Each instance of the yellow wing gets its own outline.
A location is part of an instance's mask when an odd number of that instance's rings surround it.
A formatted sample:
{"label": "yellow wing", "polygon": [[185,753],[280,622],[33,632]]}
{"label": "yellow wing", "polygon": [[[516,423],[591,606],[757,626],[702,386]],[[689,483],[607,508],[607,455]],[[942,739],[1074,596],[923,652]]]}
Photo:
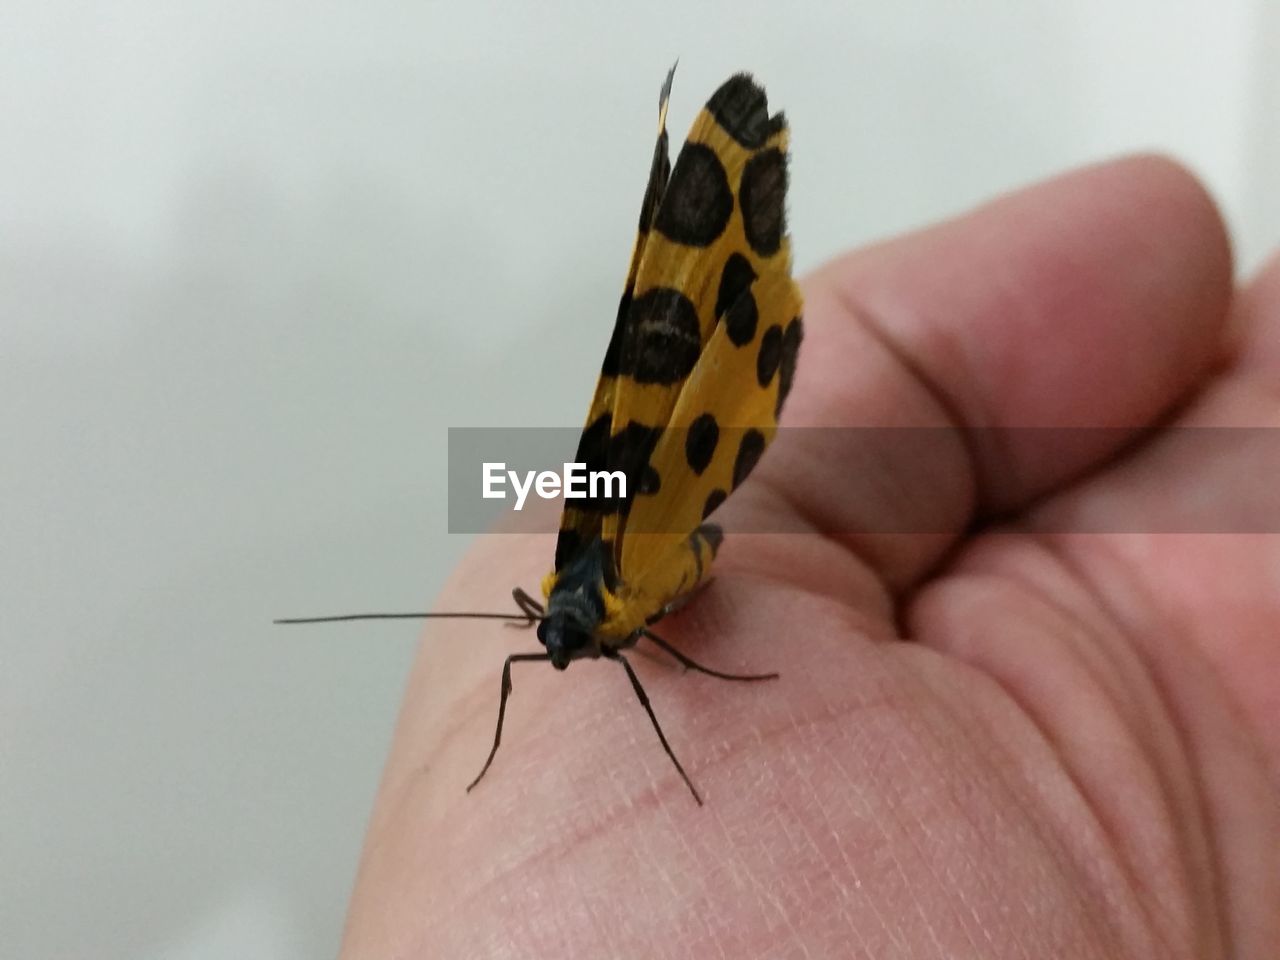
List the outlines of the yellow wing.
{"label": "yellow wing", "polygon": [[[621,341],[630,311],[636,279],[656,212],[662,200],[671,170],[668,152],[668,136],[665,123],[675,67],[673,64],[660,91],[659,110],[659,130],[639,219],[638,230],[627,278],[610,342],[576,453],[575,462],[586,464],[589,471],[606,470],[609,460],[609,448]],[[553,568],[558,572],[585,546],[601,533],[602,514],[611,507],[588,499],[563,509]]]}
{"label": "yellow wing", "polygon": [[[802,334],[800,291],[787,273],[770,273],[756,280],[750,291],[758,313],[760,334],[749,344],[739,346],[731,336],[734,309],[715,332],[683,388],[668,425],[655,447],[648,466],[656,489],[637,493],[628,516],[619,566],[627,606],[652,613],[696,587],[706,575],[718,541],[717,532],[708,535],[706,518],[746,479],[773,438],[778,418],[791,385]],[[747,310],[745,297],[735,309]]]}
{"label": "yellow wing", "polygon": [[[627,531],[638,504],[645,502],[645,527],[687,537],[697,522],[676,531],[665,519],[671,512],[692,509],[659,485],[657,450],[691,377],[718,331],[725,345],[716,351],[718,365],[735,370],[760,353],[771,322],[786,325],[799,310],[799,295],[790,279],[790,253],[785,224],[787,125],[781,113],[770,118],[764,91],[745,73],[726,80],[699,113],[672,172],[643,251],[618,355],[609,456],[610,469],[625,471],[634,506],[603,517],[601,535],[611,546],[623,580],[631,578],[639,552],[654,556],[653,550],[626,546]],[[755,378],[739,384],[709,367],[699,394],[747,390]],[[795,310],[782,316],[761,316],[762,295],[777,312],[794,300]],[[772,429],[773,418],[754,426]]]}

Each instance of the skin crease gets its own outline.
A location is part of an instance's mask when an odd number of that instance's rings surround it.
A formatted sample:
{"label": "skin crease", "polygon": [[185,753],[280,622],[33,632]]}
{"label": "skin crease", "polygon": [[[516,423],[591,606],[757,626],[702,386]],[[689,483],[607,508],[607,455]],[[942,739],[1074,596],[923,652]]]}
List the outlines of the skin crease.
{"label": "skin crease", "polygon": [[[785,433],[726,509],[729,523],[758,511],[822,530],[927,529],[938,533],[736,535],[725,539],[712,588],[663,624],[662,635],[696,659],[727,670],[780,670],[779,682],[736,685],[681,671],[657,654],[631,653],[669,738],[707,801],[697,808],[663,753],[617,664],[577,662],[566,672],[517,664],[504,742],[485,781],[465,794],[489,747],[503,656],[539,647],[531,634],[473,620],[432,624],[425,634],[372,818],[343,941],[343,958],[480,957],[1265,958],[1280,944],[1280,535],[1261,533],[1061,533],[1070,529],[1158,530],[1193,507],[1235,529],[1275,530],[1277,453],[1264,464],[1246,448],[1179,451],[1161,427],[1168,424],[1278,426],[1280,410],[1280,258],[1235,291],[1228,242],[1213,203],[1188,172],[1162,158],[1135,157],[1081,170],[1008,196],[951,222],[840,258],[807,279],[806,337],[785,424],[962,426],[964,442],[876,451],[807,448],[805,435]],[[552,556],[550,535],[482,537],[445,590],[440,609],[505,609],[509,585],[535,586]],[[1021,426],[1115,427],[1075,436],[1001,430]],[[974,534],[968,520],[996,512],[1010,522]]]}

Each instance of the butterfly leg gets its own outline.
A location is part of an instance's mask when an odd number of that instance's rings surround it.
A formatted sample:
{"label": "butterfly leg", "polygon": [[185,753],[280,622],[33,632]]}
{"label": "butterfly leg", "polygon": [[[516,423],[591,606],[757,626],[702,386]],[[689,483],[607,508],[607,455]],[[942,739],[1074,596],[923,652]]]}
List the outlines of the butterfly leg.
{"label": "butterfly leg", "polygon": [[661,727],[647,695],[632,667],[625,657],[617,651],[605,648],[601,653],[607,658],[617,661],[622,665],[641,704],[646,711],[665,751],[691,792],[698,805],[702,806],[703,802],[697,790],[674,753]]}
{"label": "butterfly leg", "polygon": [[662,638],[645,628],[641,628],[639,632],[669,654],[685,667],[720,679],[736,681],[759,681],[777,679],[780,675],[776,672],[764,674],[752,674],[744,675],[724,673],[707,667],[698,663],[679,651]]}
{"label": "butterfly leg", "polygon": [[527,653],[525,654],[514,654],[507,657],[503,667],[498,717],[493,744],[486,760],[479,774],[466,788],[467,792],[471,791],[483,777],[491,765],[500,743],[508,697],[512,691],[511,674],[511,666],[513,662],[541,661],[550,661],[549,653]]}
{"label": "butterfly leg", "polygon": [[685,607],[703,593],[708,586],[714,581],[714,577],[708,576],[692,589],[676,597],[664,606],[655,614],[646,620],[646,625],[651,625],[672,614],[677,612]]}
{"label": "butterfly leg", "polygon": [[520,587],[515,587],[512,592],[513,599],[524,615],[526,619],[520,622],[506,624],[506,626],[521,629],[529,629],[545,615],[544,607]]}

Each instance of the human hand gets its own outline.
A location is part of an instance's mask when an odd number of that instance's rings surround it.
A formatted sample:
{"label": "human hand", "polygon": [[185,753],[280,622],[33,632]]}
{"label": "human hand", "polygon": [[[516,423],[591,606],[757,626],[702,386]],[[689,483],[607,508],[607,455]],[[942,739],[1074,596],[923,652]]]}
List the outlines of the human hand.
{"label": "human hand", "polygon": [[[700,661],[728,670],[780,670],[776,683],[736,685],[633,657],[673,745],[708,803],[693,804],[616,665],[602,661],[517,673],[502,750],[484,782],[464,793],[489,747],[502,657],[522,634],[467,620],[431,625],[411,678],[350,907],[343,957],[1271,957],[1280,941],[1280,537],[1273,533],[1062,533],[1101,517],[1122,517],[1129,529],[1158,531],[1189,507],[1223,515],[1222,531],[1276,530],[1265,510],[1279,471],[1228,445],[1168,467],[1170,425],[1277,426],[1280,413],[1280,259],[1241,289],[1233,289],[1228,243],[1211,201],[1185,172],[1162,159],[1135,158],[1084,170],[1017,193],[952,222],[842,258],[808,278],[805,341],[785,424],[958,427],[963,442],[861,463],[853,450],[775,447],[727,507],[801,518],[819,530],[852,530],[870,516],[879,530],[963,530],[971,516],[1009,515],[1008,525],[957,537],[941,533],[728,536],[717,561],[715,586],[664,625],[664,637]],[[479,542],[446,591],[448,609],[498,609],[510,585],[537,583],[552,553],[550,536],[503,536]],[[1068,445],[1023,426],[1107,427]]]}

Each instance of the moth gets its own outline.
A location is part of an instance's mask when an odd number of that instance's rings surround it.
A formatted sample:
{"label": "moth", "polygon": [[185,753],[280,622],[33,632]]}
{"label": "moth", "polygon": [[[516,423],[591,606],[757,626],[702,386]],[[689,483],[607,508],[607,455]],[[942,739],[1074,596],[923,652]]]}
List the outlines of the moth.
{"label": "moth", "polygon": [[772,439],[793,380],[802,335],[802,296],[791,275],[790,243],[785,224],[789,130],[783,113],[770,114],[765,92],[748,73],[734,74],[713,93],[693,123],[673,168],[669,160],[666,118],[675,66],[660,90],[658,132],[626,283],[575,459],[589,468],[623,472],[627,497],[613,501],[565,501],[552,569],[542,582],[542,603],[517,586],[512,595],[521,613],[368,614],[282,620],[287,623],[394,617],[479,617],[535,624],[542,651],[508,655],[502,671],[498,717],[491,750],[468,792],[486,775],[500,746],[514,663],[544,661],[561,671],[580,658],[605,658],[621,664],[665,751],[699,806],[703,799],[676,756],[624,651],[646,638],[687,668],[726,680],[753,681],[777,678],[777,674],[728,674],[696,663],[650,629],[705,588],[722,533],[708,518],[749,475]]}

